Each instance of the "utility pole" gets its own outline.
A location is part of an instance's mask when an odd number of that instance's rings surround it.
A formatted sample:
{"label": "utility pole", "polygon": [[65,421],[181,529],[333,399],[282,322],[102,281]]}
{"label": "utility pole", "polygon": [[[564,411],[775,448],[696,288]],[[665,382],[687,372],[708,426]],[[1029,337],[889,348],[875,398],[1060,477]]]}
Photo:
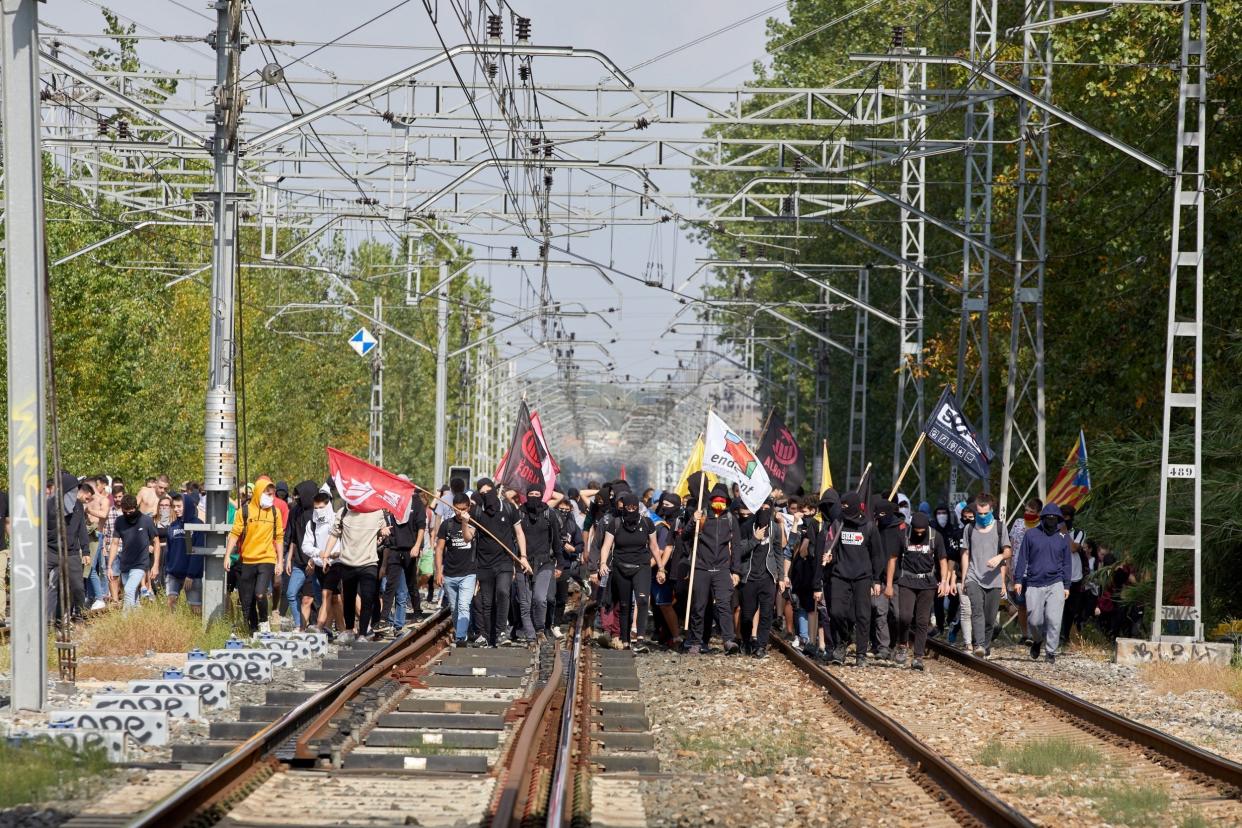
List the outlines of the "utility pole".
{"label": "utility pole", "polygon": [[439,287],[437,291],[437,334],[436,357],[435,416],[434,469],[434,486],[440,486],[445,482],[446,476],[447,401],[448,321],[448,262],[443,262],[440,267]]}
{"label": "utility pole", "polygon": [[12,587],[12,710],[42,710],[47,703],[47,571],[45,533],[45,371],[49,333],[45,327],[47,298],[44,277],[46,267],[41,166],[37,0],[2,0],[3,27],[0,31],[0,79],[3,96],[3,160],[4,166],[8,413],[8,460],[11,513]]}
{"label": "utility pole", "polygon": [[222,613],[226,603],[224,552],[228,530],[227,513],[230,493],[235,491],[238,462],[236,404],[233,367],[237,241],[237,128],[244,97],[239,84],[240,53],[244,47],[241,31],[242,0],[216,0],[217,24],[211,36],[217,59],[217,81],[214,97],[214,133],[211,145],[214,174],[214,191],[200,195],[214,206],[212,264],[209,372],[206,404],[204,485],[206,500],[205,546],[194,548],[194,553],[206,556],[203,589],[203,621],[205,625]]}
{"label": "utility pole", "polygon": [[[846,485],[851,489],[855,488],[867,461],[867,416],[869,327],[870,319],[869,314],[863,307],[857,307],[855,314],[855,325],[853,346],[854,354],[850,404],[850,412]],[[869,283],[870,267],[859,268],[857,283],[857,298],[862,303],[869,303]]]}
{"label": "utility pole", "polygon": [[383,305],[382,296],[377,294],[374,298],[373,307],[373,315],[379,323],[376,335],[377,343],[372,355],[369,436],[369,460],[375,465],[383,467],[383,331]]}

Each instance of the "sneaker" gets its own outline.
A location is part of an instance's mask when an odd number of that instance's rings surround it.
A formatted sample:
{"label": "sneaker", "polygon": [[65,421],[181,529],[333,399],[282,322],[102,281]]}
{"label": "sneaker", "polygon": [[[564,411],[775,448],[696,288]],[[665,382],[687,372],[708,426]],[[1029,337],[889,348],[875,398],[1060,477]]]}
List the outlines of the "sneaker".
{"label": "sneaker", "polygon": [[358,637],[351,631],[347,631],[339,634],[336,640],[339,645],[348,645],[353,643]]}
{"label": "sneaker", "polygon": [[857,654],[855,660],[855,668],[865,668],[867,665],[867,661],[865,655],[861,654]]}
{"label": "sneaker", "polygon": [[1038,660],[1040,653],[1041,647],[1040,642],[1032,640],[1029,647],[1029,652],[1031,660]]}
{"label": "sneaker", "polygon": [[832,651],[831,658],[831,663],[838,665],[844,665],[845,661],[846,651],[846,647],[838,647]]}
{"label": "sneaker", "polygon": [[258,631],[262,633],[270,633],[271,629],[270,622],[264,621],[259,623]]}
{"label": "sneaker", "polygon": [[374,632],[369,636],[369,640],[373,642],[380,642],[384,641],[386,636],[381,632]]}
{"label": "sneaker", "polygon": [[389,632],[393,627],[391,623],[385,620],[374,623],[372,630],[375,632]]}
{"label": "sneaker", "polygon": [[475,648],[485,647],[489,645],[487,637],[480,634],[468,645]]}
{"label": "sneaker", "polygon": [[992,651],[991,647],[985,647],[985,659],[992,660],[993,656],[992,655]]}
{"label": "sneaker", "polygon": [[563,638],[564,634],[559,628],[555,626],[551,628],[551,637],[558,640]]}
{"label": "sneaker", "polygon": [[734,641],[727,641],[724,646],[724,655],[738,655],[741,651],[739,645]]}
{"label": "sneaker", "polygon": [[883,661],[890,660],[891,656],[890,648],[881,646],[876,653],[876,658]]}
{"label": "sneaker", "polygon": [[624,650],[628,645],[618,637],[610,637],[608,645],[608,648],[614,650]]}
{"label": "sneaker", "polygon": [[637,654],[645,653],[649,653],[649,647],[642,637],[632,640],[630,647],[631,651]]}
{"label": "sneaker", "polygon": [[106,609],[106,603],[101,599],[96,599],[90,606],[90,611],[95,611],[102,610]]}
{"label": "sneaker", "polygon": [[767,658],[767,654],[766,647],[761,646],[754,649],[753,656],[755,659],[760,660]]}
{"label": "sneaker", "polygon": [[1045,659],[1046,663],[1051,664],[1055,664],[1055,655],[1051,653],[1045,654]]}
{"label": "sneaker", "polygon": [[975,645],[972,652],[975,657],[979,658],[983,658],[985,655],[985,649],[981,646]]}
{"label": "sneaker", "polygon": [[919,658],[914,658],[911,663],[911,669],[920,671],[924,670],[923,660]]}
{"label": "sneaker", "polygon": [[904,665],[907,659],[907,652],[905,647],[899,647],[896,652],[893,659],[897,665]]}
{"label": "sneaker", "polygon": [[498,648],[511,646],[513,642],[508,633],[503,633],[503,632],[498,635],[494,646]]}

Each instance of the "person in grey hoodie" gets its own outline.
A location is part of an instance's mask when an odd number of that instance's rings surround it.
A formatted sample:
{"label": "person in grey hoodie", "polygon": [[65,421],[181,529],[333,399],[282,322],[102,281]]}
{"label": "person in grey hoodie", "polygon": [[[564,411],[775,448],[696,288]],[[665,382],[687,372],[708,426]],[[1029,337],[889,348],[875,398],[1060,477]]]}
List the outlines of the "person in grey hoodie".
{"label": "person in grey hoodie", "polygon": [[1014,569],[1015,590],[1025,597],[1029,632],[1033,640],[1030,651],[1031,659],[1037,659],[1042,645],[1047,663],[1053,663],[1059,641],[1062,612],[1070,591],[1072,574],[1070,543],[1068,535],[1061,531],[1063,515],[1057,504],[1049,503],[1041,511],[1039,527],[1027,531],[1015,560]]}

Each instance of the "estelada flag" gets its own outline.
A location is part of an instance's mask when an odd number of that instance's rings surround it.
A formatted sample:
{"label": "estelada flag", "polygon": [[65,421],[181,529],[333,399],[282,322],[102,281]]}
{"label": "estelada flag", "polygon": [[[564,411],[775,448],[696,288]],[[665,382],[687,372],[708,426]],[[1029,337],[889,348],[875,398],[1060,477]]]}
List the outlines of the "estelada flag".
{"label": "estelada flag", "polygon": [[[697,472],[702,472],[702,464],[704,448],[703,434],[700,434],[687,461],[675,491],[684,501],[691,496],[690,477]],[[704,485],[705,491],[709,491],[716,484],[716,476],[707,472]]]}
{"label": "estelada flag", "polygon": [[1080,435],[1047,494],[1046,502],[1062,506],[1070,505],[1077,509],[1089,498],[1091,488],[1085,435],[1080,428]]}
{"label": "estelada flag", "polygon": [[544,464],[547,458],[547,454],[532,421],[528,407],[523,400],[520,405],[511,444],[502,463],[502,468],[498,470],[496,482],[523,495],[531,488],[539,488],[547,496],[549,488],[544,476]]}
{"label": "estelada flag", "polygon": [[767,472],[756,456],[741,438],[713,411],[709,411],[704,443],[703,462],[703,471],[710,471],[725,479],[738,485],[739,495],[750,511],[758,511],[771,492],[772,486]]}
{"label": "estelada flag", "polygon": [[400,524],[408,520],[417,487],[412,483],[388,471],[342,451],[328,447],[327,454],[330,473],[338,493],[351,508],[359,512],[389,511]]}
{"label": "estelada flag", "polygon": [[952,459],[957,461],[971,474],[977,478],[985,480],[988,476],[992,451],[979,437],[975,429],[966,418],[950,388],[946,387],[942,393],[923,429],[927,439],[938,447]]}
{"label": "estelada flag", "polygon": [[805,479],[804,457],[801,450],[792,434],[774,410],[770,415],[756,454],[768,474],[769,480],[774,487],[778,487],[788,494],[793,494]]}

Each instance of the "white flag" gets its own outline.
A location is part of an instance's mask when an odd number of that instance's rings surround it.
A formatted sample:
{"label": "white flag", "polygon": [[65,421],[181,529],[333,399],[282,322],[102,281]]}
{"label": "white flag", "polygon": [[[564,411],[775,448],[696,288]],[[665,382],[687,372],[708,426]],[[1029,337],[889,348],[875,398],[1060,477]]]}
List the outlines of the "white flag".
{"label": "white flag", "polygon": [[755,455],[738,435],[732,431],[722,419],[713,412],[709,411],[702,468],[738,485],[742,500],[751,512],[758,511],[771,492],[772,486],[767,473]]}

